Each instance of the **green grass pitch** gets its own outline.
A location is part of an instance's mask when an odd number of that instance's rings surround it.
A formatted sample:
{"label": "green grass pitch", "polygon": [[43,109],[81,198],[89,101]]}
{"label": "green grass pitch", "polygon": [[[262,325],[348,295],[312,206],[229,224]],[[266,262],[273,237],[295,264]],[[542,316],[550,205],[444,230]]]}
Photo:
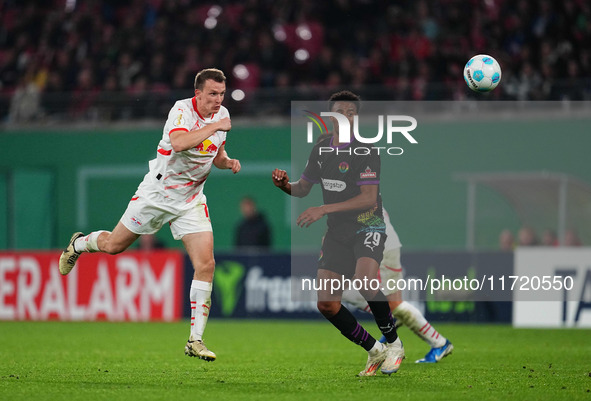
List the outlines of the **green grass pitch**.
{"label": "green grass pitch", "polygon": [[[591,399],[591,330],[552,330],[514,329],[508,326],[465,324],[436,324],[437,328],[454,342],[454,353],[436,365],[420,365],[413,362],[425,354],[429,348],[406,328],[399,329],[408,356],[397,375],[361,378],[355,376],[365,365],[366,353],[346,340],[326,321],[251,321],[211,319],[206,331],[206,344],[217,353],[218,360],[210,363],[184,356],[183,349],[188,333],[188,323],[72,323],[50,322],[0,322],[0,400],[259,400],[337,400],[352,399],[431,400],[524,400]],[[363,323],[375,336],[374,323],[368,321]]]}

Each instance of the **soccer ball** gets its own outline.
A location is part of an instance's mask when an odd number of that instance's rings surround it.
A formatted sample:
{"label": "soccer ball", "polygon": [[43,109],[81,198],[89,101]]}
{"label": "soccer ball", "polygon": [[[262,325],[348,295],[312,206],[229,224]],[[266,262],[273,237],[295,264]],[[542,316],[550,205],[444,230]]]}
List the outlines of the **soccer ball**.
{"label": "soccer ball", "polygon": [[501,77],[501,69],[499,63],[492,57],[488,55],[476,55],[468,61],[464,69],[464,78],[469,88],[474,91],[479,92],[487,92],[492,90],[500,83]]}

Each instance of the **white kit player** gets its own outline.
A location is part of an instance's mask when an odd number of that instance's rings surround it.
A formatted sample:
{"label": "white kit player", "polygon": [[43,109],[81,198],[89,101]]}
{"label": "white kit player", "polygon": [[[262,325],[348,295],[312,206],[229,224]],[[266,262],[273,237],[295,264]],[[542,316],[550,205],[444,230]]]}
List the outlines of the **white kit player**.
{"label": "white kit player", "polygon": [[[388,289],[386,285],[382,285],[393,316],[397,319],[397,324],[405,325],[424,341],[430,345],[431,349],[424,358],[416,361],[418,363],[436,363],[453,351],[452,343],[431,326],[419,310],[409,303],[402,300],[402,294],[396,289]],[[402,278],[402,268],[400,260],[400,253],[401,243],[398,236],[391,223],[388,214],[384,207],[383,212],[386,229],[387,239],[385,244],[384,255],[379,268],[379,276],[382,283],[393,282]],[[359,309],[368,312],[369,308],[367,303],[358,291],[346,290],[343,294],[343,300],[350,303]]]}
{"label": "white kit player", "polygon": [[213,238],[212,227],[203,188],[213,165],[220,169],[231,169],[234,174],[240,172],[241,166],[239,160],[229,158],[225,150],[226,134],[232,128],[228,110],[222,104],[226,90],[226,78],[221,70],[205,68],[196,75],[194,85],[194,97],[177,101],[170,111],[157,150],[156,158],[149,162],[149,170],[128,205],[127,209],[113,231],[95,231],[85,236],[79,232],[74,234],[59,261],[59,272],[64,275],[70,272],[82,252],[101,252],[116,254],[124,251],[142,234],[154,234],[168,222],[174,239],[182,241],[195,270],[190,292],[191,312],[191,326],[189,340],[185,347],[185,354],[209,361],[216,360],[216,355],[205,346],[202,338],[210,310],[212,283],[215,265],[213,253]]}

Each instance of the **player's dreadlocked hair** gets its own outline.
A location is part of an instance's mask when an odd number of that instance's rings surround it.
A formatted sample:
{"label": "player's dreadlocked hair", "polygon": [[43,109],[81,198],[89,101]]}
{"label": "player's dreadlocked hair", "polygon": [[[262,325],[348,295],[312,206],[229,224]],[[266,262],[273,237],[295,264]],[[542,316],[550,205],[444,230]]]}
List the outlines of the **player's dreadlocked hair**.
{"label": "player's dreadlocked hair", "polygon": [[361,107],[361,100],[360,96],[352,92],[347,90],[343,90],[335,93],[331,95],[328,102],[329,110],[332,110],[332,108],[337,101],[347,101],[351,102],[355,104],[357,108],[357,112],[359,112]]}
{"label": "player's dreadlocked hair", "polygon": [[226,78],[224,74],[221,70],[213,68],[209,68],[200,71],[195,78],[194,85],[194,89],[197,90],[197,89],[202,90],[204,86],[206,80],[210,79],[216,81],[214,82],[222,83],[226,81]]}

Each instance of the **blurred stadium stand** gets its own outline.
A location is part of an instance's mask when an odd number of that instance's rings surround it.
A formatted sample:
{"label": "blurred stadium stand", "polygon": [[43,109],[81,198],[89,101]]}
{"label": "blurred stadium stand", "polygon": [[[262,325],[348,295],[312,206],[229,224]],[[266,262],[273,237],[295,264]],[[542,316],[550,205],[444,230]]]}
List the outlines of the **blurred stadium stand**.
{"label": "blurred stadium stand", "polygon": [[341,87],[352,88],[370,100],[457,100],[473,96],[463,83],[462,70],[465,62],[476,53],[488,53],[497,58],[503,69],[502,85],[486,99],[542,100],[581,100],[591,98],[591,5],[585,0],[399,1],[332,0],[323,2],[254,0],[244,2],[224,0],[206,3],[186,0],[169,1],[63,0],[45,1],[0,1],[0,120],[13,122],[86,120],[101,122],[142,118],[165,115],[174,99],[190,97],[193,75],[201,68],[215,66],[225,71],[228,77],[228,103],[234,115],[246,114],[263,115],[289,113],[289,100],[326,98],[327,94]]}

